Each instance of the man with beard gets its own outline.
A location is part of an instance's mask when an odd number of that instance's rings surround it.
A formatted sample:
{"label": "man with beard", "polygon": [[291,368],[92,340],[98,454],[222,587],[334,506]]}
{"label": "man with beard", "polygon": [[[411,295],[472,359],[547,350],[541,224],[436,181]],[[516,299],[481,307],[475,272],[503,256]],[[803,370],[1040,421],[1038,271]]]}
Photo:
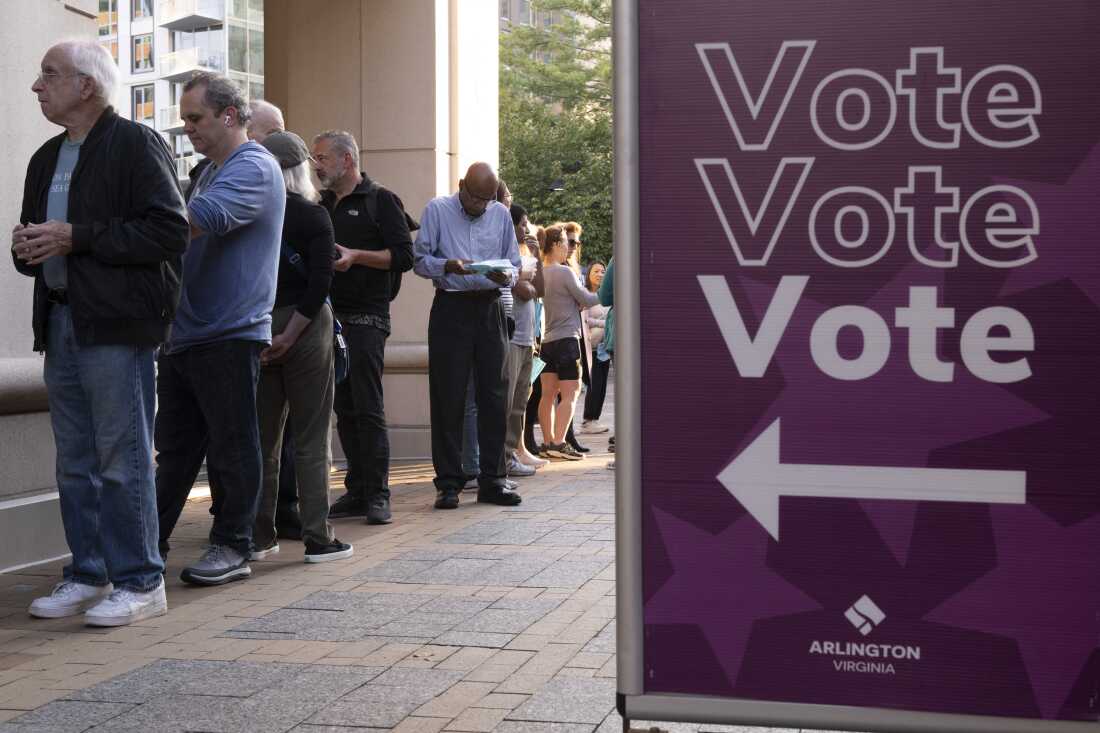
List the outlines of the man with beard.
{"label": "man with beard", "polygon": [[412,244],[409,223],[399,197],[361,173],[358,143],[349,132],[330,130],[315,137],[312,154],[317,175],[324,189],[321,202],[332,217],[338,256],[330,294],[336,316],[341,323],[349,354],[349,376],[336,387],[334,406],[337,417],[337,429],[348,464],[345,482],[346,493],[330,508],[330,517],[365,516],[369,524],[389,524],[392,520],[388,482],[389,444],[384,408],[382,379],[385,343],[390,331],[390,303],[394,281],[391,275],[412,268]]}
{"label": "man with beard", "polygon": [[[500,299],[500,287],[514,285],[521,262],[509,209],[496,200],[499,181],[491,166],[481,161],[470,166],[455,195],[434,198],[425,209],[414,249],[415,273],[432,281],[436,289],[429,322],[429,373],[432,449],[438,509],[456,509],[465,479],[461,463],[462,424],[468,379],[472,369],[475,375],[479,447],[478,501],[508,506],[521,504],[521,497],[505,485],[506,382],[504,368],[508,345],[506,314]],[[476,261],[500,259],[509,261],[512,269],[478,274],[466,267]]]}

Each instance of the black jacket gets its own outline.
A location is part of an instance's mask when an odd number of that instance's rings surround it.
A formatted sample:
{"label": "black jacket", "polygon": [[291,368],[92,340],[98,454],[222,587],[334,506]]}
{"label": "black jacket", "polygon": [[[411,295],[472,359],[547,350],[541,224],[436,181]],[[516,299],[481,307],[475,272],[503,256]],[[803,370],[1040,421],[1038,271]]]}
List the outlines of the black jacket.
{"label": "black jacket", "polygon": [[[391,272],[406,272],[413,267],[413,251],[410,230],[402,202],[391,190],[378,186],[372,187],[372,181],[363,173],[362,180],[356,188],[338,203],[332,191],[323,191],[321,203],[330,213],[333,223],[336,243],[350,249],[367,250],[390,250],[392,259],[389,271],[354,265],[347,271],[334,273],[330,297],[337,313],[388,315],[391,296]],[[368,195],[376,196],[376,203],[368,206]],[[368,211],[374,207],[377,211],[377,222]]]}
{"label": "black jacket", "polygon": [[[189,240],[189,226],[170,151],[162,138],[149,127],[123,119],[109,107],[94,125],[80,149],[79,158],[71,180],[67,219],[73,226],[73,249],[67,258],[68,294],[76,340],[81,345],[123,344],[152,347],[165,340],[179,297],[180,258]],[[66,132],[49,140],[33,155],[28,166],[20,222],[25,224],[46,222],[48,195],[61,144]],[[13,255],[17,271],[35,278],[33,317],[35,351],[45,351],[49,303],[41,265],[29,267]]]}

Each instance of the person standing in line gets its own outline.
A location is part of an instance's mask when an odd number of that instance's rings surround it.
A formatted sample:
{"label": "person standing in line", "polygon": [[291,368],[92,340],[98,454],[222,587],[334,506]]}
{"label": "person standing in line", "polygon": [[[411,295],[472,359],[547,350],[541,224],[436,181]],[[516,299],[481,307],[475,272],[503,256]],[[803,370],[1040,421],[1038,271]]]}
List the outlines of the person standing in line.
{"label": "person standing in line", "polygon": [[569,249],[564,229],[550,226],[547,230],[543,253],[544,306],[546,313],[546,326],[541,351],[541,358],[546,364],[540,376],[542,392],[539,408],[539,415],[545,442],[541,453],[550,458],[565,460],[579,460],[584,456],[566,441],[566,431],[572,421],[580,382],[581,335],[582,325],[580,309],[599,303],[598,296],[582,287],[573,268],[567,264]]}
{"label": "person standing in line", "polygon": [[185,84],[179,107],[185,131],[196,151],[212,160],[194,186],[188,205],[192,241],[183,259],[183,292],[169,338],[159,358],[155,439],[157,451],[157,491],[162,555],[167,556],[170,538],[204,459],[220,487],[208,546],[200,560],[184,569],[180,577],[189,584],[214,585],[249,577],[252,536],[263,479],[256,399],[260,352],[271,342],[271,313],[274,303],[286,194],[278,162],[262,146],[247,139],[246,128],[250,112],[241,90],[227,77],[199,71]]}
{"label": "person standing in line", "polygon": [[33,600],[28,613],[39,618],[61,618],[83,613],[86,624],[116,627],[167,613],[162,561],[157,550],[156,500],[152,463],[152,430],[155,400],[154,350],[165,338],[180,289],[171,265],[187,248],[187,219],[171,155],[162,138],[148,127],[121,118],[110,105],[118,86],[118,69],[107,50],[92,40],[60,43],[48,49],[32,87],[46,120],[65,129],[39,148],[28,163],[20,221],[12,232],[12,255],[17,271],[34,279],[33,314],[34,350],[45,353],[44,375],[56,448],[56,475],[62,521],[72,558],[50,595]]}
{"label": "person standing in line", "polygon": [[[602,346],[612,364],[614,364],[615,342],[614,278],[614,256],[607,265],[604,277],[598,289],[600,304],[608,308],[605,320],[605,331]],[[614,434],[609,440],[611,453],[615,451],[615,437]],[[612,461],[607,465],[608,469],[614,470],[616,461]]]}
{"label": "person standing in line", "polygon": [[264,461],[263,490],[253,534],[252,560],[259,560],[279,551],[276,528],[276,506],[279,492],[281,441],[288,424],[296,447],[293,468],[297,475],[306,563],[316,563],[352,557],[354,547],[337,539],[328,520],[328,503],[330,428],[334,388],[333,315],[327,300],[334,270],[335,248],[332,224],[327,211],[317,203],[320,198],[311,180],[308,149],[300,137],[284,130],[267,136],[262,144],[280,162],[287,193],[275,305],[272,315],[272,344],[260,354],[262,366],[258,390],[258,406],[261,444]]}
{"label": "person standing in line", "polygon": [[321,133],[313,140],[314,169],[324,189],[321,202],[328,211],[334,227],[338,257],[331,289],[332,304],[343,329],[349,355],[349,374],[336,388],[335,401],[338,434],[348,463],[344,494],[330,508],[330,517],[365,516],[367,524],[389,524],[392,520],[388,480],[390,451],[384,407],[382,376],[386,341],[391,331],[390,306],[395,276],[412,268],[413,258],[410,224],[416,226],[407,215],[399,197],[361,172],[359,144],[349,132],[333,130]]}
{"label": "person standing in line", "polygon": [[[471,370],[467,388],[464,414],[462,448],[462,466],[466,479],[464,490],[476,491],[478,487],[479,461],[477,422],[476,379],[475,371]],[[514,293],[515,288],[501,287],[500,297],[505,313],[509,338],[511,338],[516,329],[516,322],[514,312],[516,297]],[[496,200],[511,209],[513,197],[505,181],[501,179],[498,184]],[[509,459],[507,472],[508,476],[523,477],[533,475],[535,471],[530,467],[523,465],[514,465]],[[509,489],[515,489],[519,486],[509,478],[504,482]],[[521,283],[516,284],[522,288]]]}
{"label": "person standing in line", "polygon": [[[521,503],[520,495],[506,486],[505,436],[506,388],[504,366],[508,343],[507,324],[499,288],[514,285],[521,262],[509,210],[496,200],[498,178],[490,165],[481,161],[470,166],[455,195],[435,198],[426,206],[414,249],[415,273],[432,281],[436,289],[429,321],[429,381],[432,446],[438,509],[457,509],[464,480],[461,463],[462,421],[468,375],[475,370],[480,454],[477,501],[509,506]],[[474,261],[506,259],[512,267],[480,275],[466,267]]]}
{"label": "person standing in line", "polygon": [[[607,432],[608,428],[599,422],[605,398],[610,364],[609,357],[602,347],[602,342],[605,331],[606,317],[609,308],[598,304],[583,310],[582,317],[588,329],[591,348],[589,355],[589,385],[585,395],[583,418],[580,434],[598,434]],[[590,264],[585,276],[585,288],[591,292],[597,292],[603,279],[606,268],[603,263],[598,261]]]}
{"label": "person standing in line", "polygon": [[[298,493],[294,473],[294,439],[288,425],[283,437],[283,451],[280,462],[279,494],[275,520],[278,538],[301,540],[301,521],[298,508]],[[250,114],[246,127],[248,139],[262,144],[268,135],[285,130],[284,117],[280,108],[266,101],[253,99],[248,102]],[[211,514],[215,513],[220,506],[222,493],[216,471],[212,471],[207,467],[211,493]],[[184,200],[190,200],[195,184],[211,161],[204,157],[189,173],[189,183]]]}
{"label": "person standing in line", "polygon": [[518,280],[513,289],[515,304],[513,310],[516,326],[510,341],[507,372],[509,401],[506,446],[509,475],[529,475],[548,463],[528,451],[523,440],[525,415],[531,390],[535,336],[536,303],[542,287],[541,260],[536,249],[538,241],[528,233],[529,222],[527,212],[522,206],[512,204],[510,211],[521,256],[521,267]]}

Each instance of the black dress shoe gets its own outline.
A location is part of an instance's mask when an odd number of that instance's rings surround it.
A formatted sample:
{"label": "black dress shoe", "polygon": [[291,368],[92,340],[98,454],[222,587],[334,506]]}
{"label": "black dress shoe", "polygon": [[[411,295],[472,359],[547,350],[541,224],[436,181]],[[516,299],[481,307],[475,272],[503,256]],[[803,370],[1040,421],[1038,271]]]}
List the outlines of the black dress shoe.
{"label": "black dress shoe", "polygon": [[392,517],[389,499],[384,497],[377,497],[370,500],[367,510],[367,516],[366,523],[372,525],[384,525],[392,522]]}
{"label": "black dress shoe", "polygon": [[489,489],[482,489],[478,491],[477,501],[480,503],[489,503],[504,506],[514,506],[519,505],[522,501],[521,496],[516,492],[503,486]]}
{"label": "black dress shoe", "polygon": [[365,501],[349,494],[345,494],[338,499],[330,508],[329,513],[329,518],[338,518],[356,516],[366,516],[367,510]]}
{"label": "black dress shoe", "polygon": [[582,445],[575,439],[567,441],[574,449],[581,453],[586,453],[590,452],[590,448]]}
{"label": "black dress shoe", "polygon": [[437,509],[456,509],[459,504],[459,490],[451,489],[439,491],[434,506]]}

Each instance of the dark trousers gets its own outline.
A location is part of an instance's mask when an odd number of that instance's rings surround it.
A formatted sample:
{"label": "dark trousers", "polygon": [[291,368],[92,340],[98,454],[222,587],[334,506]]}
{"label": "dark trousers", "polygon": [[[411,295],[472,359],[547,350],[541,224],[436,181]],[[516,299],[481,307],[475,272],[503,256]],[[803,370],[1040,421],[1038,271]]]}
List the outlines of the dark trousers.
{"label": "dark trousers", "polygon": [[256,400],[261,342],[233,340],[195,346],[175,354],[162,354],[158,360],[157,409],[155,424],[155,445],[157,452],[156,481],[161,553],[168,553],[168,540],[180,516],[204,458],[218,493],[210,543],[229,546],[246,556],[250,549],[261,486],[262,466]]}
{"label": "dark trousers", "polygon": [[478,291],[474,293],[453,293],[437,290],[430,314],[428,334],[432,451],[436,489],[460,491],[464,483],[461,455],[465,401],[469,376],[473,369],[478,417],[479,481],[481,488],[495,488],[504,486],[506,464],[504,448],[506,432],[507,392],[505,364],[508,342],[506,316],[497,291]]}
{"label": "dark trousers", "polygon": [[388,476],[390,449],[384,408],[382,379],[386,333],[382,330],[369,325],[343,323],[343,334],[347,344],[349,357],[349,372],[347,378],[335,387],[334,407],[337,417],[337,430],[347,461],[345,488],[349,495],[364,500],[376,497],[389,498]]}
{"label": "dark trousers", "polygon": [[593,350],[590,361],[591,365],[590,382],[585,398],[583,416],[584,421],[598,420],[601,416],[606,394],[610,365],[610,361],[600,361]]}
{"label": "dark trousers", "polygon": [[292,429],[291,421],[288,417],[283,433],[283,438],[280,462],[280,470],[278,486],[278,498],[276,518],[276,526],[285,526],[295,527],[301,524],[297,515],[298,507],[298,490],[295,472],[294,454],[296,449]]}

